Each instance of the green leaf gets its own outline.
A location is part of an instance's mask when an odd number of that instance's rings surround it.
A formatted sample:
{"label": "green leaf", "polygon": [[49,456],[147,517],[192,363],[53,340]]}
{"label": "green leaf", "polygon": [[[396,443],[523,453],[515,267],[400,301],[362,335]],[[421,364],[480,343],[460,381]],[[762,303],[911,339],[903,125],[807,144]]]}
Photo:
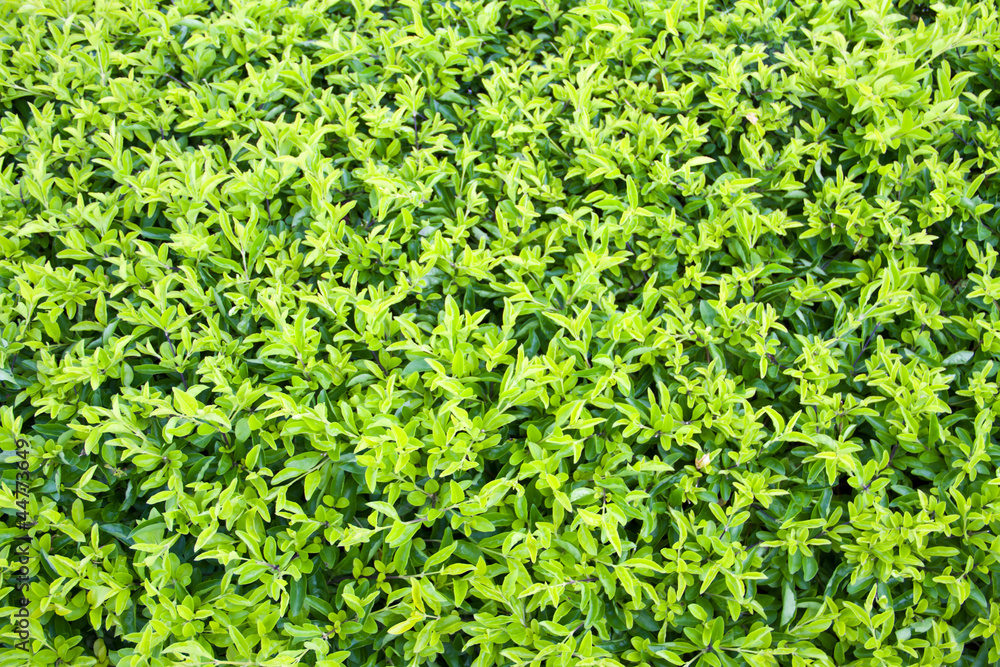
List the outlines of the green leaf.
{"label": "green leaf", "polygon": [[238,442],[242,443],[247,441],[251,434],[251,429],[249,425],[249,421],[247,418],[243,418],[237,421],[235,429],[236,437]]}
{"label": "green leaf", "polygon": [[783,599],[780,623],[782,627],[787,626],[794,618],[796,610],[796,594],[794,586],[789,579],[785,579],[783,583]]}

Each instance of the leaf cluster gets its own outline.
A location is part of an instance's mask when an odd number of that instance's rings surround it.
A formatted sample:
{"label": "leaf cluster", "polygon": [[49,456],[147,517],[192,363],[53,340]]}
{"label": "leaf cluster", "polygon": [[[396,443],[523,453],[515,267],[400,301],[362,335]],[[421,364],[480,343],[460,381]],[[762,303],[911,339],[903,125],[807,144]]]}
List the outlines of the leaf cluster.
{"label": "leaf cluster", "polygon": [[[0,665],[308,665],[318,667],[493,667],[980,666],[1000,663],[1000,448],[998,434],[1000,116],[1000,12],[995,1],[919,3],[912,0],[606,0],[584,3],[561,0],[177,0],[2,0],[0,38],[0,427],[6,459],[22,437],[31,445],[26,501],[16,465],[3,468],[0,633],[15,646],[23,595],[31,644],[2,654]],[[30,519],[30,586],[18,590],[12,580],[22,519]]]}

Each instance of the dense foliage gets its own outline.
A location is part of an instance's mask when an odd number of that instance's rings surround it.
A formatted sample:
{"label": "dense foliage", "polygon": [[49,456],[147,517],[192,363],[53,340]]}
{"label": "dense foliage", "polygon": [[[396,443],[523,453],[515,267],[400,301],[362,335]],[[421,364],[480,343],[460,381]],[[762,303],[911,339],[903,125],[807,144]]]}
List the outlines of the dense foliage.
{"label": "dense foliage", "polygon": [[0,531],[2,666],[45,665],[561,666],[986,665],[1000,662],[1000,448],[998,442],[1000,111],[1000,15],[996,1],[828,0],[444,0],[6,0],[0,4],[0,372],[4,526]]}

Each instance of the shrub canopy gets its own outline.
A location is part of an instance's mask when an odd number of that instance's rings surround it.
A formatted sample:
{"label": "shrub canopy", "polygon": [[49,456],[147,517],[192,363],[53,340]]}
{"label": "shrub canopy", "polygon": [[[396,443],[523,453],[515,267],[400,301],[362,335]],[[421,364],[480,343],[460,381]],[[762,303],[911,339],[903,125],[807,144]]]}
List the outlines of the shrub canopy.
{"label": "shrub canopy", "polygon": [[[4,0],[0,27],[0,369],[5,525],[0,534],[5,651],[0,665],[144,666],[205,665],[649,667],[984,665],[1000,662],[1000,448],[997,443],[998,270],[1000,16],[995,0],[922,4],[907,0],[604,0],[587,4],[556,0],[242,0]],[[15,579],[25,534],[32,546],[24,588]],[[21,437],[31,453],[10,456]]]}

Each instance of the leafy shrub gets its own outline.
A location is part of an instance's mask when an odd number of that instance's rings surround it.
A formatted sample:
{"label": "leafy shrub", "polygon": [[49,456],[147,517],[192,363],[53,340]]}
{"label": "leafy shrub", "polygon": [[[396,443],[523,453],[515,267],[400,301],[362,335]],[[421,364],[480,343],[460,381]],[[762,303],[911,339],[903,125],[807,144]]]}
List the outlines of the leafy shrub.
{"label": "leafy shrub", "polygon": [[[5,456],[2,611],[7,650],[0,664],[95,665],[542,666],[986,665],[1000,662],[1000,455],[996,435],[1000,279],[997,275],[1000,19],[995,0],[920,4],[907,0],[669,0],[229,1],[5,0],[0,42],[0,230],[0,371],[4,452],[24,441],[31,453]],[[26,534],[32,546],[22,589],[18,545]]]}

